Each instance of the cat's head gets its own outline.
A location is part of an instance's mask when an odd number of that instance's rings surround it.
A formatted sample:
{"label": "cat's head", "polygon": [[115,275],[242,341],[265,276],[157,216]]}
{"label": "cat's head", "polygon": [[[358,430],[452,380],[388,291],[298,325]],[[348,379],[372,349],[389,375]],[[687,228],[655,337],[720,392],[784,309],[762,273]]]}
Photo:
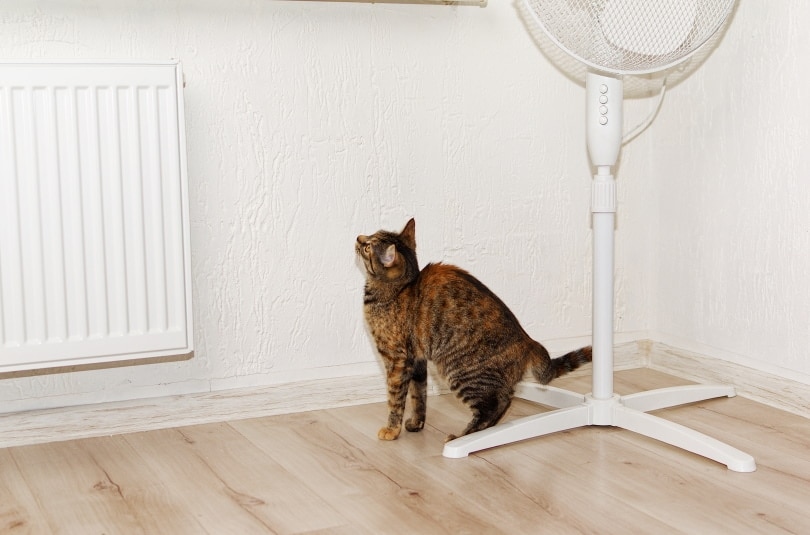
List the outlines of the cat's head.
{"label": "cat's head", "polygon": [[355,245],[355,250],[362,260],[369,278],[392,282],[413,279],[418,273],[418,264],[415,249],[415,219],[410,219],[403,230],[399,234],[383,230],[378,231],[370,236],[358,235]]}

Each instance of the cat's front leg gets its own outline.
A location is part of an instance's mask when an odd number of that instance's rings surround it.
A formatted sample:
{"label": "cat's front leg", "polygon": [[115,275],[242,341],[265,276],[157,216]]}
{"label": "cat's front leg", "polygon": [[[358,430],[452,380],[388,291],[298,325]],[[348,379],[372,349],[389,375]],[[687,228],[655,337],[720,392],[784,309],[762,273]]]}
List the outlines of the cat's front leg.
{"label": "cat's front leg", "polygon": [[383,355],[385,361],[387,374],[387,395],[389,415],[387,425],[378,431],[378,438],[382,440],[393,440],[397,439],[401,431],[402,422],[405,406],[413,369],[413,359],[406,356],[397,356],[389,358]]}
{"label": "cat's front leg", "polygon": [[410,386],[410,394],[412,413],[412,417],[405,422],[405,429],[410,432],[416,432],[421,431],[424,427],[426,418],[427,378],[427,361],[422,359],[415,360]]}

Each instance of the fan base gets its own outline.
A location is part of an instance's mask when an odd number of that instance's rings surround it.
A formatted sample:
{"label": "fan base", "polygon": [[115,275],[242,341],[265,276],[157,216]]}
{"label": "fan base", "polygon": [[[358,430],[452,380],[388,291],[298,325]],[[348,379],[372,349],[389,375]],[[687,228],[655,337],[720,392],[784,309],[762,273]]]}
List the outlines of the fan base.
{"label": "fan base", "polygon": [[654,410],[721,397],[733,397],[737,394],[732,386],[718,385],[691,385],[658,389],[624,396],[614,395],[608,399],[599,399],[558,388],[529,382],[521,382],[516,389],[516,396],[541,405],[555,407],[557,410],[529,416],[497,425],[485,430],[461,437],[445,444],[442,456],[450,458],[463,458],[473,452],[565,430],[594,425],[619,427],[669,444],[724,464],[733,472],[752,472],[756,470],[756,465],[753,457],[724,443],[697,431],[646,413]]}

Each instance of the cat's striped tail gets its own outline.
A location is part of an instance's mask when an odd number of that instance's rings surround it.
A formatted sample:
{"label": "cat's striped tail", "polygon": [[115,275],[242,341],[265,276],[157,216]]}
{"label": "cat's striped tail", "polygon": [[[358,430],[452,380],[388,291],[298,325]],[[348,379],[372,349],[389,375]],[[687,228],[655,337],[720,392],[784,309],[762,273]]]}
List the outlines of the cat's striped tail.
{"label": "cat's striped tail", "polygon": [[533,364],[531,371],[536,380],[542,384],[547,384],[554,379],[570,372],[578,368],[582,365],[592,361],[592,350],[591,346],[586,346],[556,358],[550,358],[548,352],[541,344],[537,343],[540,359]]}

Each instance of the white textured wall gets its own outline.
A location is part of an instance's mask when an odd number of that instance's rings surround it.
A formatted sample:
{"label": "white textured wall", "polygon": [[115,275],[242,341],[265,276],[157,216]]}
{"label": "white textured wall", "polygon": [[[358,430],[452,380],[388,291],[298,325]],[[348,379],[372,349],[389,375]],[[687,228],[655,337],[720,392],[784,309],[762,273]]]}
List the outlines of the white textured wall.
{"label": "white textured wall", "polygon": [[[0,58],[181,59],[186,73],[186,108],[191,198],[196,355],[189,361],[0,379],[0,411],[194,392],[312,378],[380,372],[363,324],[360,306],[363,276],[353,256],[353,237],[383,227],[396,228],[415,215],[421,261],[454,261],[472,270],[510,304],[531,333],[559,352],[590,333],[589,169],[583,139],[583,91],[548,64],[531,41],[511,1],[493,0],[487,7],[254,0],[28,0],[0,9]],[[653,128],[623,151],[619,174],[620,199],[617,241],[617,325],[621,338],[648,337],[810,383],[810,231],[808,167],[810,96],[802,82],[809,42],[810,7],[802,0],[743,0],[721,47],[694,76],[672,89]],[[643,118],[647,103],[628,102],[628,123]]]}
{"label": "white textured wall", "polygon": [[804,0],[741,0],[725,39],[703,68],[669,94],[666,103],[651,132],[651,164],[657,186],[658,232],[652,253],[656,263],[653,339],[801,381],[810,385],[810,90],[807,81],[807,67],[810,61],[810,4]]}
{"label": "white textured wall", "polygon": [[[361,317],[362,275],[353,253],[354,236],[381,228],[398,228],[415,215],[421,261],[453,261],[470,269],[510,304],[532,334],[560,352],[590,333],[590,285],[589,174],[583,138],[583,89],[562,76],[540,55],[511,2],[491,1],[487,7],[252,0],[32,0],[5,5],[0,12],[0,58],[181,59],[185,71],[196,351],[189,361],[0,379],[0,411],[203,391],[304,379],[380,372]],[[631,238],[619,244],[619,329],[630,336],[649,327],[649,229],[644,202],[653,186],[642,180],[622,191],[621,232]],[[623,171],[648,164],[640,145],[627,151]]]}

